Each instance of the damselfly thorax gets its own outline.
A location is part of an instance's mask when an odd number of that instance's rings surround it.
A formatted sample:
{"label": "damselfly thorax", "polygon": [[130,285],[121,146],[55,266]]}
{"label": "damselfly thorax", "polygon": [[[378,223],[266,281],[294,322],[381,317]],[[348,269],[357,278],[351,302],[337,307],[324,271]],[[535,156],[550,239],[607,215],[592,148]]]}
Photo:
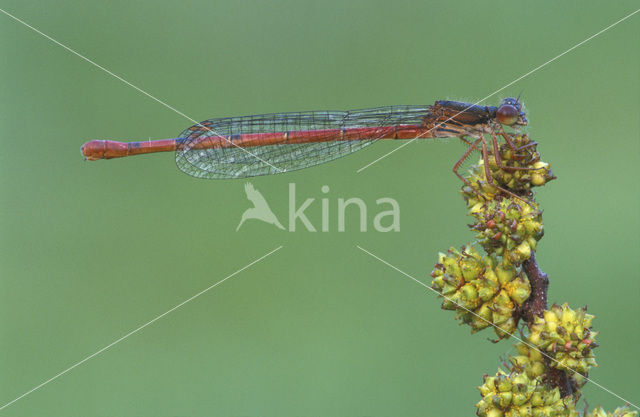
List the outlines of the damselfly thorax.
{"label": "damselfly thorax", "polygon": [[429,112],[424,119],[425,126],[434,132],[434,136],[443,138],[468,136],[476,139],[485,134],[496,133],[496,125],[506,125],[515,127],[527,125],[527,120],[519,102],[515,99],[506,98],[499,107],[473,105],[466,103],[451,101],[437,101],[429,108]]}

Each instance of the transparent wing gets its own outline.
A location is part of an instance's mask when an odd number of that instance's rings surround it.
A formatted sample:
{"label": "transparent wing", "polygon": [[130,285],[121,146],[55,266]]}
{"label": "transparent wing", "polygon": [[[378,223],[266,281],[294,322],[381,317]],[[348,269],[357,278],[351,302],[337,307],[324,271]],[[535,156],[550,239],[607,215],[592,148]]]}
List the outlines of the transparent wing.
{"label": "transparent wing", "polygon": [[[360,134],[357,128],[390,127],[401,124],[421,124],[429,110],[429,106],[390,106],[378,108],[350,111],[319,111],[260,115],[206,120],[187,129],[180,136],[181,140],[176,153],[176,164],[180,170],[195,177],[212,179],[239,178],[273,174],[306,168],[333,160],[368,146],[377,139],[388,133],[389,129],[366,129]],[[344,129],[351,129],[350,140],[344,140]],[[305,142],[301,143],[286,143],[282,142]]]}

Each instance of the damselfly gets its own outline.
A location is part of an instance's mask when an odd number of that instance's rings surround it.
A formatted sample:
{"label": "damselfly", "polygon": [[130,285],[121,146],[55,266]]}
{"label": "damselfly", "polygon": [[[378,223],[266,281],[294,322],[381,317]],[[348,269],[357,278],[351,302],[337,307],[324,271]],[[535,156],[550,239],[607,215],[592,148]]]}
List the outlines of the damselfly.
{"label": "damselfly", "polygon": [[[309,167],[333,160],[361,149],[380,139],[419,139],[458,137],[469,147],[453,167],[454,174],[466,182],[457,170],[474,149],[480,151],[486,161],[489,154],[495,155],[499,167],[498,135],[513,149],[517,150],[502,126],[509,126],[516,129],[527,124],[526,116],[518,99],[506,97],[498,107],[442,100],[430,106],[392,106],[350,111],[319,111],[282,113],[211,119],[196,124],[183,131],[178,138],[135,142],[120,142],[108,140],[93,140],[82,145],[82,154],[89,160],[108,159],[149,153],[175,151],[175,160],[180,170],[194,177],[212,179],[239,178],[281,173]],[[490,135],[493,150],[489,149],[485,134]],[[485,163],[487,179],[491,182],[490,174]]]}

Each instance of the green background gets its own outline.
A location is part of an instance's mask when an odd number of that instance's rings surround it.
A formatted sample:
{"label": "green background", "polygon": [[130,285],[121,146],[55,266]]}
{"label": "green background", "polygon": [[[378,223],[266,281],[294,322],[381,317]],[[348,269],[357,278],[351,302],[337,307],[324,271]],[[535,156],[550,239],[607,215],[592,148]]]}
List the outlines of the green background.
{"label": "green background", "polygon": [[[356,170],[400,145],[383,142],[346,158],[311,169],[251,180],[283,223],[287,223],[289,183],[295,182],[299,199],[317,198],[307,213],[313,224],[320,225],[320,187],[330,185],[331,232],[285,232],[253,219],[234,232],[243,211],[248,208],[243,180],[205,181],[180,174],[170,153],[96,163],[83,161],[78,148],[89,139],[139,140],[173,137],[192,123],[6,16],[0,15],[2,61],[0,271],[0,404],[4,404],[277,247],[284,248],[0,412],[9,416],[391,416],[473,416],[483,373],[494,373],[513,342],[489,343],[489,330],[472,336],[441,308],[433,293],[357,249],[358,244],[426,283],[438,252],[472,240],[458,182],[449,169],[464,149],[457,141],[414,143],[356,175]],[[638,1],[496,2],[315,1],[55,2],[2,1],[2,8],[195,119],[286,111],[359,108],[393,104],[429,104],[438,99],[478,100],[635,10]],[[551,279],[550,300],[588,306],[600,331],[594,380],[638,405],[640,260],[638,167],[640,162],[640,13],[487,100],[487,105],[522,92],[531,124],[529,130],[559,179],[537,193],[545,212],[546,236],[539,246],[538,260]],[[360,197],[368,204],[370,226],[378,197],[394,197],[402,208],[400,233],[359,232],[355,212],[347,218],[347,232],[337,233],[335,204],[338,198]],[[590,404],[611,408],[623,402],[590,383],[583,391]]]}

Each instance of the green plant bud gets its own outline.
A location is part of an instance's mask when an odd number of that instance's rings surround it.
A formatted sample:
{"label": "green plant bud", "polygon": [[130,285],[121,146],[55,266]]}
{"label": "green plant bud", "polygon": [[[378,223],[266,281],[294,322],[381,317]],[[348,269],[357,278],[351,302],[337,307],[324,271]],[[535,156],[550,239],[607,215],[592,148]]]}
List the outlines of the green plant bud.
{"label": "green plant bud", "polygon": [[517,305],[522,305],[529,297],[531,290],[529,282],[521,277],[519,277],[506,284],[505,288],[508,295]]}
{"label": "green plant bud", "polygon": [[478,292],[473,284],[469,283],[462,286],[459,291],[460,297],[458,297],[458,303],[464,307],[468,309],[475,309],[479,305],[481,301],[478,296]]}
{"label": "green plant bud", "polygon": [[505,415],[498,409],[494,408],[494,409],[489,410],[486,415],[488,417],[502,417]]}
{"label": "green plant bud", "polygon": [[543,375],[546,371],[546,368],[543,362],[539,361],[535,362],[531,362],[530,365],[530,369],[531,377],[535,377]]}
{"label": "green plant bud", "polygon": [[494,376],[485,375],[484,379],[483,377],[483,382],[484,382],[482,386],[478,387],[481,392],[481,394],[483,397],[489,394],[494,391],[489,387],[493,387],[496,379],[496,377]]}
{"label": "green plant bud", "polygon": [[501,286],[501,282],[498,277],[496,272],[495,267],[494,257],[489,256],[484,258],[485,266],[483,277],[484,280],[488,281],[487,285],[491,285],[497,288]]}
{"label": "green plant bud", "polygon": [[529,352],[529,347],[526,345],[522,343],[519,343],[513,346],[515,347],[519,355],[528,356]]}
{"label": "green plant bud", "polygon": [[519,245],[515,248],[515,255],[512,259],[519,263],[530,258],[532,250],[530,245],[529,245],[528,241],[524,241]]}
{"label": "green plant bud", "polygon": [[499,400],[493,404],[499,408],[503,408],[510,405],[513,395],[513,393],[508,391],[506,392],[502,392],[495,396],[494,395],[494,399],[496,396]]}
{"label": "green plant bud", "polygon": [[499,392],[511,392],[512,390],[513,385],[511,379],[507,378],[499,378],[496,382],[495,386]]}
{"label": "green plant bud", "polygon": [[531,348],[524,343],[518,343],[514,345],[518,355],[508,357],[509,360],[508,369],[522,373],[524,373],[531,379],[541,376],[547,372],[547,370],[542,353],[535,349]]}
{"label": "green plant bud", "polygon": [[[512,133],[508,135],[512,143],[521,150],[515,151],[505,143],[499,149],[501,164],[499,165],[494,155],[490,154],[486,163],[489,168],[492,181],[497,185],[510,190],[520,195],[529,195],[531,188],[544,185],[555,177],[548,163],[540,161],[540,156],[535,146],[522,147],[532,143],[527,135]],[[473,166],[465,178],[468,183],[462,187],[462,193],[470,208],[479,203],[483,203],[493,200],[500,191],[496,186],[490,184],[486,177],[484,166],[486,161],[480,159],[477,165]],[[514,170],[509,168],[526,168]]]}
{"label": "green plant bud", "polygon": [[539,161],[532,165],[535,170],[531,174],[531,186],[541,186],[551,179],[553,179],[553,174],[551,173],[549,164],[545,162]]}
{"label": "green plant bud", "polygon": [[521,417],[531,417],[533,414],[532,406],[529,404],[525,404],[518,407],[514,407],[515,410],[517,410],[517,414],[514,414],[514,417],[516,416]]}
{"label": "green plant bud", "polygon": [[575,407],[575,400],[571,397],[562,399],[558,388],[552,388],[544,383],[540,378],[531,378],[524,373],[514,372],[506,373],[500,369],[495,376],[485,378],[482,386],[478,387],[482,398],[476,405],[478,416],[483,417],[498,415],[507,417],[542,416],[578,417]]}
{"label": "green plant bud", "polygon": [[464,313],[458,311],[456,314],[456,318],[460,320],[463,324],[468,324],[471,328],[472,333],[479,331],[491,326],[493,314],[486,303],[480,306],[477,310],[473,312],[476,314]]}
{"label": "green plant bud", "polygon": [[[513,401],[513,405],[517,407],[520,407],[527,403],[530,397],[528,396],[526,392],[522,392],[524,393],[516,393],[514,396]],[[533,406],[533,403],[529,405]]]}
{"label": "green plant bud", "polygon": [[475,204],[468,213],[476,221],[468,227],[475,232],[479,242],[488,253],[492,253],[504,257],[503,264],[507,262],[512,265],[518,265],[523,261],[530,258],[531,254],[535,249],[538,241],[544,235],[541,213],[536,206],[532,207],[528,204],[508,198],[503,198],[498,201],[492,200],[480,205]]}
{"label": "green plant bud", "polygon": [[544,401],[545,405],[552,406],[558,403],[561,399],[561,395],[559,391],[555,390],[550,392],[544,397]]}
{"label": "green plant bud", "polygon": [[[571,369],[586,377],[591,367],[597,366],[592,350],[596,347],[595,340],[597,333],[591,330],[592,315],[586,313],[586,309],[571,310],[567,303],[560,305],[554,304],[544,312],[542,317],[536,317],[534,321],[529,327],[529,333],[526,341],[551,356],[555,360],[549,361],[549,366],[560,369]],[[532,355],[533,349],[528,349],[527,355]],[[525,348],[518,348],[519,352]],[[583,382],[578,379],[578,383]]]}
{"label": "green plant bud", "polygon": [[465,199],[470,207],[477,203],[483,203],[488,200],[492,200],[497,195],[499,190],[493,185],[487,182],[484,167],[484,162],[481,158],[477,165],[472,166],[470,172],[465,178],[469,184],[466,184],[462,187],[461,191]]}
{"label": "green plant bud", "polygon": [[521,371],[522,370],[527,366],[529,366],[530,362],[530,360],[528,356],[522,355],[518,355],[514,356],[510,356],[509,359],[513,367]]}
{"label": "green plant bud", "polygon": [[496,293],[497,288],[494,286],[481,286],[478,291],[478,295],[481,301],[484,302],[491,300],[491,299]]}
{"label": "green plant bud", "polygon": [[557,324],[561,323],[561,321],[562,311],[557,309],[558,306],[555,304],[548,310],[543,311],[543,315],[545,323],[552,323],[554,324],[554,328],[555,330]]}
{"label": "green plant bud", "polygon": [[613,412],[606,412],[602,407],[598,406],[591,412],[585,415],[588,417],[637,417],[639,412],[630,410],[627,406],[615,408],[617,409]]}
{"label": "green plant bud", "polygon": [[522,374],[515,374],[512,376],[513,382],[513,384],[516,392],[527,392],[528,389],[529,379],[526,375]]}
{"label": "green plant bud", "polygon": [[507,338],[516,331],[517,327],[516,321],[513,317],[509,317],[506,321],[500,322],[494,330],[496,334],[500,339]]}
{"label": "green plant bud", "polygon": [[510,317],[513,310],[515,306],[508,293],[504,288],[495,296],[491,305],[494,314],[506,316]]}
{"label": "green plant bud", "polygon": [[469,214],[472,214],[481,212],[484,205],[484,202],[477,202],[470,206],[469,210]]}
{"label": "green plant bud", "polygon": [[445,310],[456,310],[458,307],[453,301],[445,299],[442,303],[441,308]]}
{"label": "green plant bud", "polygon": [[[533,378],[541,376],[546,373],[547,370],[541,354],[535,350],[526,348],[528,349],[519,355],[509,357],[509,361],[510,369],[526,374],[529,378]],[[521,345],[526,347],[526,345],[520,343],[516,345],[516,350],[520,350],[517,348]]]}
{"label": "green plant bud", "polygon": [[506,263],[501,263],[495,268],[495,273],[500,283],[500,284],[504,285],[508,283],[514,279],[516,274],[516,269],[514,265],[509,263],[505,264]]}
{"label": "green plant bud", "polygon": [[469,325],[473,334],[494,324],[494,332],[501,338],[507,337],[516,330],[517,323],[514,315],[516,308],[528,298],[531,292],[529,281],[522,271],[518,272],[515,266],[509,262],[499,261],[495,253],[482,257],[474,247],[466,246],[459,251],[452,248],[445,254],[438,254],[438,262],[431,273],[432,281],[431,287],[444,297],[442,309],[456,311],[455,318],[463,324]]}
{"label": "green plant bud", "polygon": [[546,405],[544,393],[540,392],[536,392],[531,396],[530,401],[531,405],[535,407],[540,407]]}

